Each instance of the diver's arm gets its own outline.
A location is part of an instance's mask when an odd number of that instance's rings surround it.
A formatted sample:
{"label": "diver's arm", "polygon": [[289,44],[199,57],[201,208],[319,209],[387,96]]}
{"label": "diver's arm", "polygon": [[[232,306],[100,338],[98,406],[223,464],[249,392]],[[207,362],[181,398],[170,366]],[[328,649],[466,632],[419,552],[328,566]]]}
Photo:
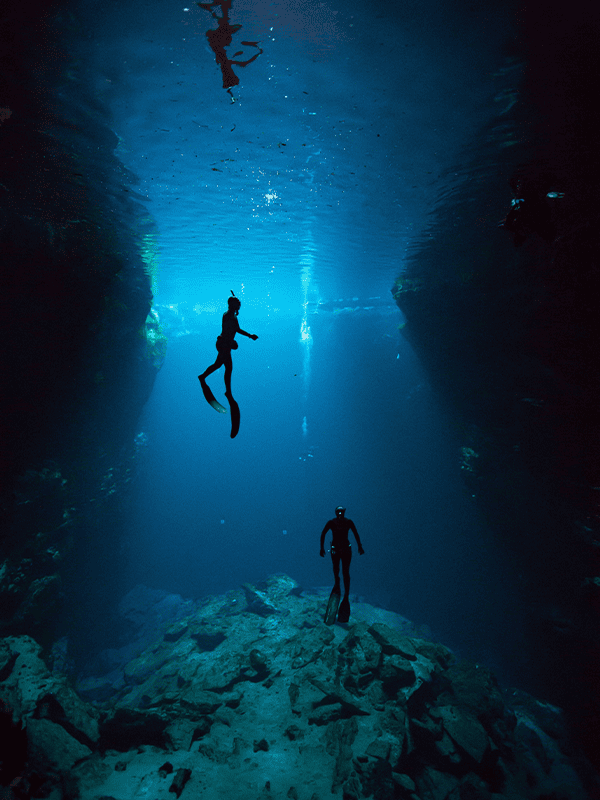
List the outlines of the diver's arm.
{"label": "diver's arm", "polygon": [[325,556],[325,551],[324,547],[325,539],[327,532],[330,528],[330,521],[328,521],[323,530],[321,534],[320,541],[320,556],[323,557]]}
{"label": "diver's arm", "polygon": [[350,525],[351,526],[349,526],[353,533],[357,543],[358,547],[359,554],[362,555],[364,554],[364,550],[361,543],[359,535],[355,526],[353,522],[349,521]]}
{"label": "diver's arm", "polygon": [[258,336],[254,334],[251,334],[243,330],[238,326],[237,332],[245,336],[254,340],[258,340]]}

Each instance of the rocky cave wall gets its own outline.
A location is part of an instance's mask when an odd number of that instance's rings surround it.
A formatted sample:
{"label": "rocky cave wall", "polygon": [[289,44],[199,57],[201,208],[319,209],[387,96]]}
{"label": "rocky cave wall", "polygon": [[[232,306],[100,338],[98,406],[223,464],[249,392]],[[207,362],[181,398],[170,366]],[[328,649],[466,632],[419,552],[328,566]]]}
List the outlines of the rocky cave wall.
{"label": "rocky cave wall", "polygon": [[[114,558],[121,491],[131,478],[136,451],[136,422],[164,356],[165,342],[151,313],[150,279],[142,257],[142,245],[153,234],[152,221],[131,186],[135,181],[114,155],[119,140],[110,128],[108,112],[97,99],[85,61],[85,32],[66,2],[9,5],[3,10],[0,28],[0,217],[0,318],[2,323],[0,418],[0,494],[3,535],[0,554],[1,629],[5,633],[28,633],[47,645],[56,634],[63,606],[82,611],[89,593],[83,592],[81,604],[72,602],[75,591],[91,581],[82,570],[94,562],[99,574]],[[112,570],[106,572],[102,590],[110,596]]]}
{"label": "rocky cave wall", "polygon": [[[529,646],[538,653],[536,676],[541,691],[568,709],[589,751],[597,760],[600,735],[600,684],[598,673],[600,602],[598,509],[599,425],[596,405],[600,386],[597,351],[600,241],[597,227],[600,220],[597,98],[600,91],[598,61],[600,30],[597,10],[550,4],[541,20],[532,10],[523,28],[523,38],[509,60],[503,89],[496,99],[501,110],[456,168],[458,181],[436,209],[424,242],[416,246],[393,292],[407,320],[404,334],[411,340],[454,413],[462,444],[457,462],[475,499],[511,556],[523,583],[524,613],[529,614]],[[549,225],[552,235],[534,217],[521,221],[524,237],[514,239],[509,230],[496,227],[511,207],[510,181],[520,176],[528,192],[526,202],[540,203],[539,213]]]}

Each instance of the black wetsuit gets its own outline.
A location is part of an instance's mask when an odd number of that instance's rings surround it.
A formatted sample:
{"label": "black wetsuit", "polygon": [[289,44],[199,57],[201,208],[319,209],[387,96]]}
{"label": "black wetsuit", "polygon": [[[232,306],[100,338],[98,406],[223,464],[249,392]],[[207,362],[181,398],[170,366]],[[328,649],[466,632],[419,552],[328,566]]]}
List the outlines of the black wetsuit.
{"label": "black wetsuit", "polygon": [[345,596],[348,596],[350,583],[350,578],[349,571],[352,555],[352,551],[351,544],[349,540],[349,532],[352,531],[356,538],[360,552],[362,548],[356,528],[352,520],[348,519],[343,516],[338,516],[328,521],[323,530],[321,536],[322,543],[328,530],[330,530],[332,534],[331,556],[336,586],[339,588],[339,569],[341,561],[345,592]]}
{"label": "black wetsuit", "polygon": [[225,358],[230,355],[232,349],[237,349],[238,345],[235,340],[235,336],[239,329],[239,324],[236,316],[229,311],[222,316],[222,333],[217,337],[216,348],[220,355]]}

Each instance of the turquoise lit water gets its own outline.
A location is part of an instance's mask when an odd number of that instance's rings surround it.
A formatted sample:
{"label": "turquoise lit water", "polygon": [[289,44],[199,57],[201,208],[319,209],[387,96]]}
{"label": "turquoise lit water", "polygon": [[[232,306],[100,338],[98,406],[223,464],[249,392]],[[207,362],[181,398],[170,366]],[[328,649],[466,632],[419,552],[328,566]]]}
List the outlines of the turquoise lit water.
{"label": "turquoise lit water", "polygon": [[[432,628],[433,633],[468,655],[500,665],[509,640],[512,656],[520,647],[519,579],[482,525],[458,472],[458,434],[402,332],[403,319],[390,294],[408,247],[427,235],[427,214],[461,168],[460,159],[481,126],[509,104],[511,72],[503,50],[513,34],[511,16],[463,4],[370,4],[234,2],[230,20],[243,26],[238,40],[259,41],[264,53],[240,72],[240,85],[227,94],[204,33],[215,22],[198,5],[135,2],[98,4],[89,48],[97,67],[97,94],[109,105],[120,140],[118,155],[139,180],[136,188],[157,226],[144,242],[155,277],[155,303],[170,339],[167,359],[139,426],[148,438],[128,527],[126,568],[129,580],[196,596],[285,571],[307,585],[326,585],[331,579],[330,564],[318,558],[318,536],[337,504],[343,503],[362,534],[366,555],[353,561],[353,590]],[[256,343],[243,338],[234,357],[233,388],[242,416],[239,437],[229,440],[228,417],[217,415],[202,399],[196,376],[215,358],[214,341],[230,290],[242,298],[241,326],[260,335]],[[209,379],[216,396],[224,403],[221,373]]]}

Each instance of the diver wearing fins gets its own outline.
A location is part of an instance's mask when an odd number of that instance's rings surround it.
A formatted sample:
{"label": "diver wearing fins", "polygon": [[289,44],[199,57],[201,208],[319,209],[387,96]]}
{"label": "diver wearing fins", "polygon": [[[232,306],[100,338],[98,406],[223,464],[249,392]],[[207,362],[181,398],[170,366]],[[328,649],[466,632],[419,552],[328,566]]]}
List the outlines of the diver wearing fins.
{"label": "diver wearing fins", "polygon": [[231,387],[232,365],[231,351],[238,348],[238,343],[234,340],[237,332],[255,341],[259,337],[241,329],[237,318],[242,302],[232,293],[232,297],[228,297],[228,311],[223,314],[222,321],[222,331],[216,341],[217,357],[214,363],[205,370],[198,378],[201,384],[205,383],[207,377],[222,366],[225,366],[224,378],[226,390],[226,397],[231,398]]}
{"label": "diver wearing fins", "polygon": [[351,544],[349,540],[349,532],[352,531],[357,542],[359,555],[363,555],[364,551],[355,525],[352,520],[345,518],[345,508],[339,505],[335,510],[335,517],[327,522],[321,534],[320,541],[320,556],[325,557],[324,543],[327,532],[331,530],[332,536],[331,555],[335,582],[333,593],[340,595],[340,586],[339,569],[341,561],[344,586],[344,595],[338,616],[338,622],[346,622],[349,616],[350,565],[352,556]]}
{"label": "diver wearing fins", "polygon": [[235,438],[239,430],[240,420],[240,412],[239,407],[232,394],[231,389],[232,363],[231,351],[239,347],[234,338],[237,332],[255,341],[259,337],[241,329],[237,318],[241,305],[240,300],[232,293],[232,297],[228,298],[228,311],[223,314],[222,321],[222,331],[216,341],[217,357],[214,363],[207,368],[204,373],[198,376],[205,399],[218,413],[226,413],[226,409],[217,401],[206,382],[207,377],[222,366],[225,367],[224,379],[226,388],[225,395],[229,402],[231,413],[231,439]]}

